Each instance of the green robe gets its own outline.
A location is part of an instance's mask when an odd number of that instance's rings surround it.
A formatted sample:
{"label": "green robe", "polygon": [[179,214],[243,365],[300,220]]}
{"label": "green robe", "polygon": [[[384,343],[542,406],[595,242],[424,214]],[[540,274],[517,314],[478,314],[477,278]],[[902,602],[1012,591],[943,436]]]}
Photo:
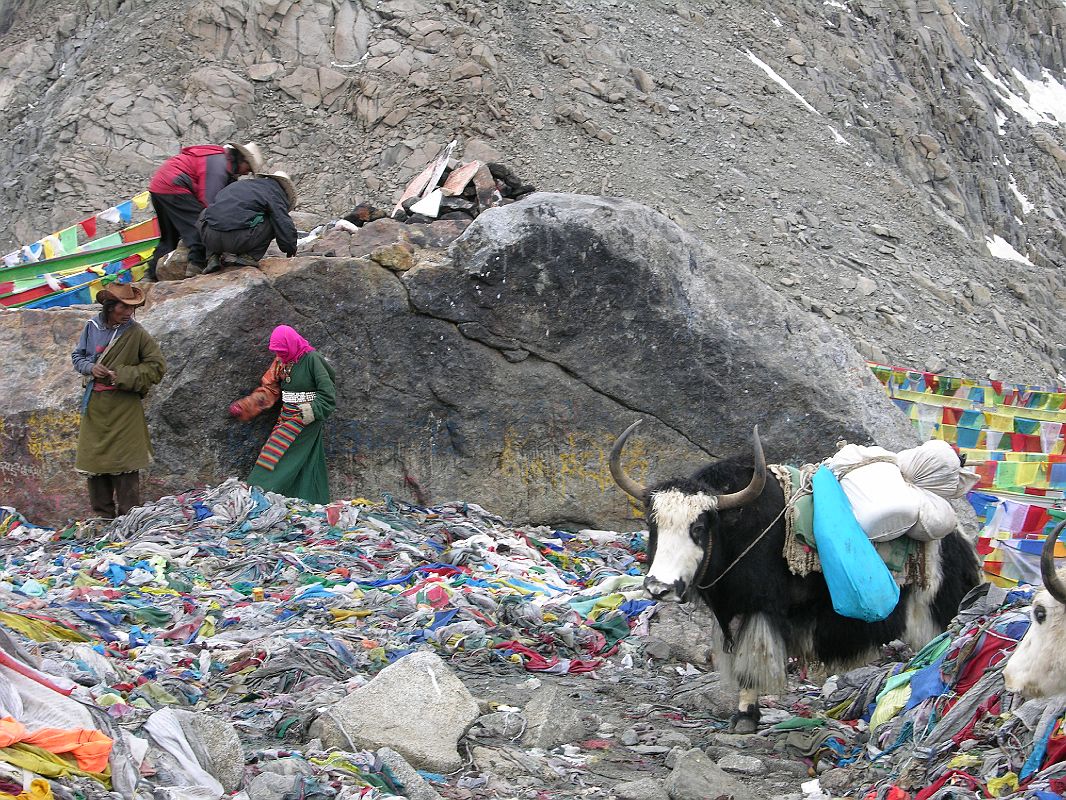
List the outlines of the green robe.
{"label": "green robe", "polygon": [[[325,504],[330,500],[326,462],[323,441],[323,422],[335,409],[335,372],[316,350],[303,355],[293,367],[287,381],[280,383],[280,390],[291,392],[316,392],[316,398],[311,404],[315,420],[302,429],[272,470],[257,464],[246,479],[248,483],[285,496],[299,498],[312,503]],[[275,429],[281,424],[285,405]]]}
{"label": "green robe", "polygon": [[160,381],[165,371],[165,362],[159,346],[143,327],[134,322],[114,343],[99,362],[117,373],[115,391],[92,391],[80,423],[75,467],[80,472],[91,475],[118,474],[142,470],[148,466],[152,452],[142,401],[151,387]]}

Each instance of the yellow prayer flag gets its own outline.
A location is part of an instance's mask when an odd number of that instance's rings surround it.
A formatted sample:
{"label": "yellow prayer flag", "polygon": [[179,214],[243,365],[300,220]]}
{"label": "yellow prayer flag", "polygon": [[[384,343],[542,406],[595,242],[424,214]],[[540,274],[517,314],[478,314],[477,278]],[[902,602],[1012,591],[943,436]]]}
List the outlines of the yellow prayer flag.
{"label": "yellow prayer flag", "polygon": [[936,432],[936,438],[952,444],[957,443],[957,426],[953,425],[941,425]]}
{"label": "yellow prayer flag", "polygon": [[148,205],[150,201],[150,194],[147,190],[132,198],[132,203],[137,210],[144,210]]}
{"label": "yellow prayer flag", "polygon": [[1046,485],[1046,475],[1040,476],[1046,462],[1019,462],[1015,476],[1016,485],[1033,487]]}
{"label": "yellow prayer flag", "polygon": [[1014,432],[1014,425],[1013,416],[1004,414],[994,413],[986,413],[986,419],[990,430],[1002,432]]}

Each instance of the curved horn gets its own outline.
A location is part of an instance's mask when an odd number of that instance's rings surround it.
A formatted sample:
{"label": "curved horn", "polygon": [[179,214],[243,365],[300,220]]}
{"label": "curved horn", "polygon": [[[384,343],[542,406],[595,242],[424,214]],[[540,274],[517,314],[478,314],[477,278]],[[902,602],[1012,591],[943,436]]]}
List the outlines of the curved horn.
{"label": "curved horn", "polygon": [[761,495],[766,481],[766,466],[764,454],[758,432],[758,425],[753,429],[754,473],[751,481],[747,487],[735,493],[719,495],[717,507],[719,511],[742,506],[751,502]]}
{"label": "curved horn", "polygon": [[1066,585],[1055,569],[1054,548],[1060,534],[1066,524],[1066,520],[1062,520],[1046,539],[1041,556],[1041,573],[1045,587],[1052,596],[1061,603],[1066,604]]}
{"label": "curved horn", "polygon": [[616,439],[610,454],[609,467],[613,478],[619,487],[633,498],[643,503],[646,495],[646,488],[628,476],[621,467],[620,459],[622,450],[630,434],[643,422],[642,418],[633,423]]}

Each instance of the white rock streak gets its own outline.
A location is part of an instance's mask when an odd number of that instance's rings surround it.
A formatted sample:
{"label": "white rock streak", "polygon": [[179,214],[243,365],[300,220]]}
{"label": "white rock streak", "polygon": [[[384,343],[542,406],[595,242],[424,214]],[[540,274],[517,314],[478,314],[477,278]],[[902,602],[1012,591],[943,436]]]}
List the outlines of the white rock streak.
{"label": "white rock streak", "polygon": [[809,111],[817,115],[820,113],[795,90],[777,73],[769,66],[749,51],[745,51],[748,58],[756,65],[766,72],[768,76],[792,95]]}
{"label": "white rock streak", "polygon": [[999,236],[996,235],[990,238],[986,236],[986,244],[990,253],[993,257],[1017,262],[1032,266],[1032,262],[1028,258],[1021,254],[1016,250],[1007,242]]}

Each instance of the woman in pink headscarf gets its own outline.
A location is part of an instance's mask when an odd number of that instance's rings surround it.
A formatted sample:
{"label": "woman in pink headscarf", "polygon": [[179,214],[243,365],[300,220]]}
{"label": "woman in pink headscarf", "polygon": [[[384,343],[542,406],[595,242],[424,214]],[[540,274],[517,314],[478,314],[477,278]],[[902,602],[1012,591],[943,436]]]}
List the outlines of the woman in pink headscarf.
{"label": "woman in pink headscarf", "polygon": [[248,478],[249,483],[280,494],[322,504],[329,503],[328,479],[322,436],[322,423],[335,409],[335,373],[319,353],[290,326],[280,325],[272,331],[269,347],[275,358],[263,377],[261,386],[246,397],[231,404],[230,413],[240,421],[248,421],[281,400],[282,406],[278,419]]}

